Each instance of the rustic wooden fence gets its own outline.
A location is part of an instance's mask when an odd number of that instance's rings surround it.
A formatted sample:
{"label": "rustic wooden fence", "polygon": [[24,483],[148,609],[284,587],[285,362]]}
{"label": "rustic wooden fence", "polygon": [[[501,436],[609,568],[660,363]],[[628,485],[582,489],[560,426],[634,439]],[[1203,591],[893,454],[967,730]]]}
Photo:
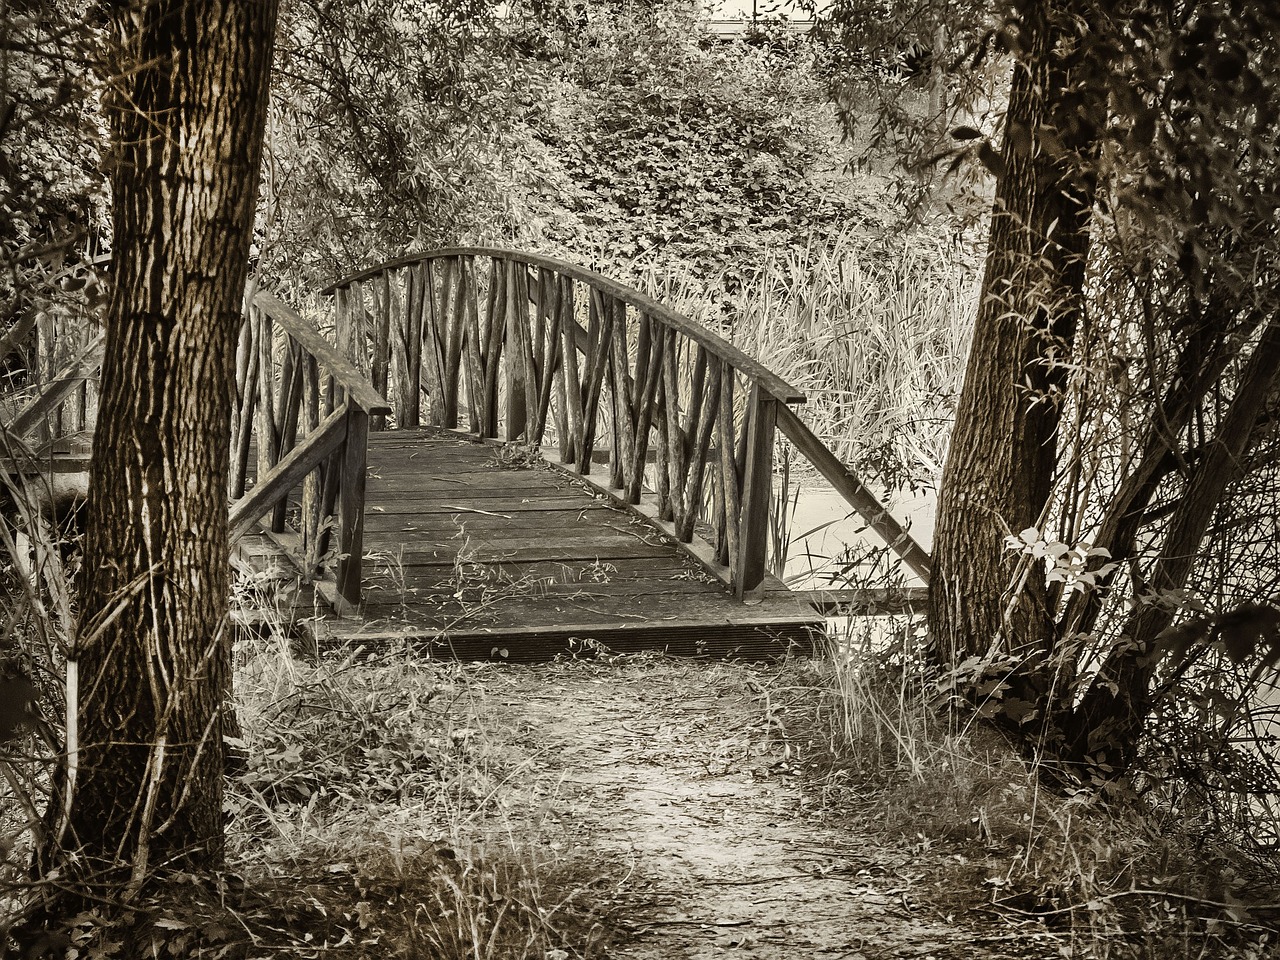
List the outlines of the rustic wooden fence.
{"label": "rustic wooden fence", "polygon": [[248,300],[236,358],[237,399],[232,426],[230,531],[233,543],[269,512],[268,532],[285,542],[311,572],[334,563],[337,594],[350,604],[359,603],[362,562],[367,439],[371,418],[383,418],[392,410],[358,370],[303,317],[271,295],[260,292]]}
{"label": "rustic wooden fence", "polygon": [[[355,605],[360,596],[367,439],[369,431],[429,424],[552,451],[562,467],[625,503],[678,541],[743,599],[765,587],[780,524],[773,489],[775,446],[780,433],[815,467],[882,538],[927,582],[929,556],[793,412],[805,395],[717,335],[641,294],[586,269],[553,258],[490,248],[454,248],[395,260],[345,277],[323,291],[332,298],[332,342],[298,313],[265,291],[248,296],[237,356],[229,496],[233,540],[270,515],[265,528],[313,570],[334,566],[339,597]],[[14,329],[0,343],[23,341],[38,359],[41,383],[7,426],[18,436],[34,431],[46,439],[93,427],[101,338],[82,323],[76,331]]]}
{"label": "rustic wooden fence", "polygon": [[[721,337],[643,295],[591,271],[548,257],[488,248],[454,248],[395,260],[340,279],[323,292],[333,297],[335,335],[341,349],[390,403],[390,415],[373,419],[373,429],[433,425],[558,451],[560,463],[638,510],[681,543],[744,599],[765,586],[778,505],[773,495],[775,440],[780,429],[918,573],[928,576],[928,556],[789,408],[804,402],[804,395]],[[591,474],[599,460],[607,469],[603,484]]]}

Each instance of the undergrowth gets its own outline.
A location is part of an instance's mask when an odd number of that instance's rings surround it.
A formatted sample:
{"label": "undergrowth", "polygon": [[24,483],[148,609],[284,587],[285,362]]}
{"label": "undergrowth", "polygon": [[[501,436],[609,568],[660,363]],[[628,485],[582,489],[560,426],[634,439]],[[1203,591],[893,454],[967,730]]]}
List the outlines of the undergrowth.
{"label": "undergrowth", "polygon": [[826,661],[818,727],[829,739],[829,757],[807,787],[832,815],[851,818],[946,865],[934,880],[935,904],[943,913],[986,910],[1051,935],[1063,956],[1077,958],[1260,958],[1280,951],[1280,878],[1273,863],[1197,831],[1177,813],[1138,793],[1056,790],[1043,786],[1034,763],[1023,758],[995,730],[971,719],[939,695],[939,675],[922,653],[919,623],[884,617],[852,628]]}
{"label": "undergrowth", "polygon": [[473,719],[472,684],[482,682],[462,667],[424,660],[408,650],[381,651],[374,660],[363,649],[305,664],[281,654],[278,642],[246,642],[236,669],[245,764],[230,786],[228,842],[231,866],[259,900],[258,916],[291,937],[289,950],[325,955],[467,958],[588,958],[603,955],[609,939],[611,896],[619,878],[574,857],[536,804],[512,803],[529,761],[513,758],[490,742]]}

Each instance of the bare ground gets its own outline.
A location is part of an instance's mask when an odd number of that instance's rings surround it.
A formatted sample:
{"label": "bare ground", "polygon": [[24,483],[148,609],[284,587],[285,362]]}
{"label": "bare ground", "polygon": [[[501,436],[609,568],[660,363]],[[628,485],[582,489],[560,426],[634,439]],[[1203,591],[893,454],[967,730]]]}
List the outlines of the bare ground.
{"label": "bare ground", "polygon": [[616,935],[608,956],[628,960],[737,956],[763,958],[1027,958],[1059,955],[1038,927],[1018,927],[983,911],[959,906],[975,903],[975,892],[938,889],[948,853],[927,843],[893,840],[866,812],[854,817],[822,804],[814,775],[823,746],[810,741],[814,690],[805,688],[803,669],[645,658],[611,658],[531,667],[503,666],[470,669],[469,719],[517,774],[506,779],[506,808],[515,808],[552,843],[615,878]]}

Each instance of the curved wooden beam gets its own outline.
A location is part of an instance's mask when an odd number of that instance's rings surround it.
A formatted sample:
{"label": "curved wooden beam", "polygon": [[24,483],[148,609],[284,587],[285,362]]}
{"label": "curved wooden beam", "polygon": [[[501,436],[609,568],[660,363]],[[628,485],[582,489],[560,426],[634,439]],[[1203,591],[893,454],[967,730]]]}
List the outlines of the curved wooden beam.
{"label": "curved wooden beam", "polygon": [[352,273],[332,282],[321,290],[323,295],[332,295],[339,289],[373,278],[390,271],[441,259],[461,257],[489,257],[495,260],[519,263],[531,268],[542,269],[579,281],[606,296],[622,302],[706,348],[711,354],[725,361],[784,404],[800,404],[806,402],[806,395],[720,336],[644,294],[593,271],[556,258],[501,248],[479,247],[456,247],[405,256]]}

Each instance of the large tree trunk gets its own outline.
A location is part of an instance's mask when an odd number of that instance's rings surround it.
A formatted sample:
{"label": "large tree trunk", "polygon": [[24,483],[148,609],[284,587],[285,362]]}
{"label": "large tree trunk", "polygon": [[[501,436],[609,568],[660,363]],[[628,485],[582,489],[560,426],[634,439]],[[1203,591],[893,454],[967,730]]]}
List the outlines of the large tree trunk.
{"label": "large tree trunk", "polygon": [[1060,412],[1055,389],[1063,380],[1060,362],[1068,361],[1082,298],[1093,196],[1093,184],[1074,161],[1094,138],[1080,103],[1068,101],[1078,29],[1070,0],[1019,3],[1013,27],[1018,58],[1014,68],[986,266],[974,336],[940,493],[931,582],[930,623],[936,653],[947,664],[995,650],[1029,657],[1030,673],[1051,642],[1052,618],[1046,607],[1046,584],[1040,569],[1019,578],[1018,559],[1005,547],[1004,536],[1041,524],[1056,465]]}
{"label": "large tree trunk", "polygon": [[120,46],[110,51],[108,112],[115,141],[109,167],[113,196],[113,294],[109,306],[99,422],[94,442],[82,583],[78,705],[79,746],[61,780],[70,813],[44,854],[44,869],[59,867],[71,903],[104,896],[114,902],[162,869],[206,870],[222,864],[223,695],[229,686],[227,482],[234,357],[257,188],[277,0],[144,0],[138,6],[121,3],[110,9]]}

